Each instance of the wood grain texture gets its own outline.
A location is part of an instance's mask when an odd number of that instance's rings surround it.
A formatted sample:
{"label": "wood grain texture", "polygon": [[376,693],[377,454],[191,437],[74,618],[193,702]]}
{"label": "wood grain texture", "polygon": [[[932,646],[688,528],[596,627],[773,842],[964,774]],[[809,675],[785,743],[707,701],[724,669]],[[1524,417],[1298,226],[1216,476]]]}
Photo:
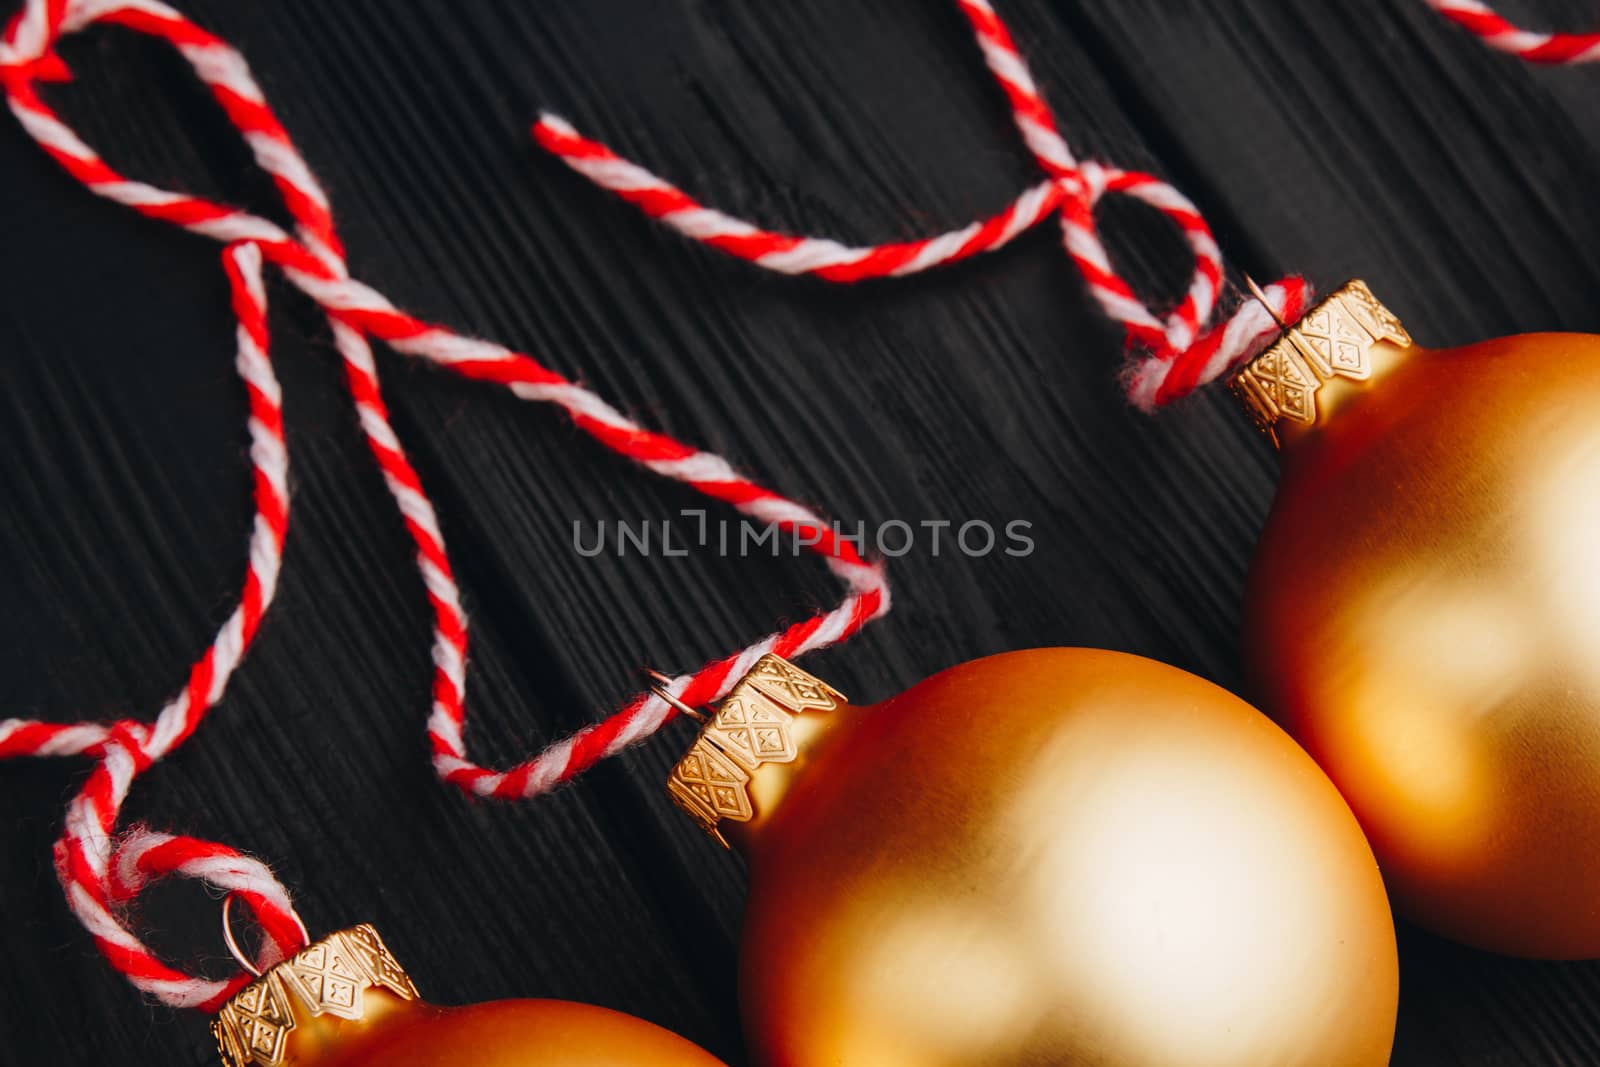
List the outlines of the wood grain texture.
{"label": "wood grain texture", "polygon": [[[506,0],[192,3],[185,10],[241,48],[333,198],[357,274],[408,308],[534,352],[633,411],[845,520],[1028,519],[1039,549],[1027,559],[921,552],[892,561],[897,610],[854,645],[811,661],[846,692],[874,700],[948,663],[1011,647],[1082,643],[1139,652],[1235,685],[1241,577],[1273,488],[1273,458],[1221,395],[1206,395],[1154,420],[1130,412],[1115,391],[1122,346],[1047,233],[937,275],[846,289],[761,274],[664,234],[533,151],[526,129],[541,105],[555,108],[717,207],[773,225],[860,241],[916,236],[996,208],[1035,177],[954,7],[915,0],[746,5],[719,0],[530,5]],[[659,783],[684,742],[681,727],[540,802],[507,806],[471,802],[434,782],[426,762],[427,616],[403,531],[360,442],[325,331],[306,303],[275,284],[273,322],[294,466],[294,514],[280,599],[224,704],[192,743],[135,789],[130,814],[164,828],[221,837],[274,863],[316,930],[371,920],[437,1002],[540,995],[588,1000],[643,1015],[741,1063],[732,974],[743,873],[667,805]],[[1233,262],[1260,275],[1294,268],[1329,286],[1357,272],[1429,343],[1528,329],[1599,329],[1600,72],[1531,69],[1486,51],[1412,2],[1007,0],[1002,6],[1079,153],[1169,175],[1208,211]],[[230,608],[249,515],[241,396],[216,248],[91,199],[6,122],[0,122],[0,500],[0,711],[63,718],[153,712]],[[551,412],[385,354],[386,394],[440,513],[473,617],[469,745],[503,763],[587,721],[631,692],[639,663],[691,666],[836,597],[822,568],[797,559],[579,558],[570,547],[573,521],[660,519],[698,502],[602,452]],[[203,1020],[148,1008],[102,964],[63,906],[47,857],[80,765],[67,761],[1,767],[0,1060],[21,1064],[210,1063]],[[1600,967],[1505,962],[1403,928],[1398,1065],[1585,1065],[1600,1060]],[[49,93],[110,159],[137,176],[267,206],[271,192],[177,60],[119,31],[97,31],[63,49],[81,79]],[[1181,245],[1141,209],[1108,208],[1117,254],[1152,291],[1182,283]],[[214,901],[185,887],[158,894],[144,915],[156,943],[188,958],[218,958]],[[1527,0],[1507,13],[1579,27],[1592,14],[1580,0]]]}

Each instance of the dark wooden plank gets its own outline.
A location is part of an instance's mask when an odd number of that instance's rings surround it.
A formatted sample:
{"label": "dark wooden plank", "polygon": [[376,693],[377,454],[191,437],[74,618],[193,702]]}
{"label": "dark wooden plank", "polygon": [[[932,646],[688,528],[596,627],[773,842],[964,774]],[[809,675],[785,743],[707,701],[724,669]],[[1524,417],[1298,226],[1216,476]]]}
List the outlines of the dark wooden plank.
{"label": "dark wooden plank", "polygon": [[[942,4],[514,3],[283,3],[255,8],[211,0],[189,10],[243,48],[339,209],[356,273],[408,307],[531,350],[631,409],[845,519],[1029,519],[1039,551],[1025,559],[918,553],[892,562],[897,611],[854,646],[816,659],[848,691],[875,698],[953,661],[1004,648],[1057,643],[1123,647],[1235,684],[1237,591],[1273,482],[1271,456],[1215,394],[1153,421],[1126,410],[1114,388],[1122,349],[1048,234],[939,275],[847,290],[767,276],[689,246],[618,207],[531,149],[525,127],[550,105],[723,208],[781,226],[863,240],[913,236],[994,209],[1035,176],[956,12]],[[563,995],[639,1012],[739,1062],[732,970],[742,873],[665,805],[658,783],[682,744],[682,729],[531,805],[472,804],[433,782],[425,762],[426,618],[402,530],[361,447],[317,317],[280,284],[274,316],[296,469],[295,518],[280,605],[226,704],[191,746],[135,790],[133,814],[156,825],[221,836],[274,862],[319,929],[363,917],[378,922],[434,999]],[[1004,5],[1078,151],[1173,176],[1211,212],[1226,250],[1255,272],[1299,268],[1323,283],[1367,275],[1422,336],[1446,342],[1513,328],[1595,328],[1595,220],[1584,201],[1600,167],[1600,82],[1579,72],[1529,71],[1448,30],[1417,4],[1101,1]],[[64,717],[152,709],[229,606],[248,507],[242,467],[242,401],[228,365],[228,323],[214,249],[92,201],[0,123],[8,300],[1,306],[0,583],[13,597],[0,644],[5,709]],[[506,761],[586,721],[630,692],[639,662],[687,667],[837,596],[820,567],[791,559],[579,559],[571,549],[572,521],[657,518],[697,502],[602,453],[550,413],[386,355],[387,394],[441,513],[474,617],[471,745],[482,758]],[[66,915],[45,858],[76,766],[6,766],[4,847],[0,1046],[20,1062],[95,1063],[122,1049],[151,1062],[207,1063],[200,1022],[142,1009]],[[1596,1057],[1595,968],[1497,961],[1406,931],[1399,1064],[1588,1063]],[[266,204],[269,193],[179,64],[120,32],[69,44],[82,84],[50,91],[114,159],[134,173]],[[1182,280],[1171,235],[1139,211],[1109,209],[1118,251],[1151,289]],[[211,904],[181,891],[154,905],[158,944],[215,955]]]}

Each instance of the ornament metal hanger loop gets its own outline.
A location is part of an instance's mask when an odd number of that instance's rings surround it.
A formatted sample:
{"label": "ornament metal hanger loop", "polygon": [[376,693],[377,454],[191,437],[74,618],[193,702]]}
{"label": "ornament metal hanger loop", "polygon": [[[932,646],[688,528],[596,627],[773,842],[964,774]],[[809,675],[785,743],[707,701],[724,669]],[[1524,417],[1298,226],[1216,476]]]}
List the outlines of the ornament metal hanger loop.
{"label": "ornament metal hanger loop", "polygon": [[1251,294],[1268,312],[1281,331],[1288,332],[1292,328],[1272,305],[1263,291],[1249,274],[1245,273],[1243,278]]}
{"label": "ornament metal hanger loop", "polygon": [[[263,972],[245,955],[236,941],[231,922],[231,906],[236,893],[231,891],[224,897],[222,905],[222,923],[223,939],[231,956],[247,973],[257,978],[261,977]],[[303,944],[311,944],[311,938],[302,920],[291,912],[301,935]]]}
{"label": "ornament metal hanger loop", "polygon": [[652,693],[663,700],[680,713],[701,724],[708,723],[708,717],[702,712],[688,705],[669,691],[668,686],[674,681],[664,674],[651,668],[643,668],[643,673],[652,680],[648,687]]}

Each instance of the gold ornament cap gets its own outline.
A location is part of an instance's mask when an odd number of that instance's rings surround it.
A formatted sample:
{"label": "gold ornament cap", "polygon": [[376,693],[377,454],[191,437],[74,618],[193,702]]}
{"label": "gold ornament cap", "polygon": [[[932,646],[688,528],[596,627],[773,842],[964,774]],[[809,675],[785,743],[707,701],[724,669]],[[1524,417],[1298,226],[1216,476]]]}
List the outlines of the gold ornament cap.
{"label": "gold ornament cap", "polygon": [[1228,385],[1258,427],[1277,443],[1279,423],[1313,426],[1319,419],[1318,394],[1335,377],[1362,383],[1374,374],[1373,349],[1382,342],[1408,348],[1414,342],[1397,317],[1378,300],[1363,281],[1352,279],[1317,304],[1272,344],[1233,376]]}
{"label": "gold ornament cap", "polygon": [[380,988],[406,1001],[416,1001],[420,994],[373,927],[363,924],[326,936],[266,972],[226,1003],[211,1024],[224,1067],[280,1067],[288,1061],[292,1032],[309,1019],[325,1015],[358,1022],[367,1014],[367,993]]}
{"label": "gold ornament cap", "polygon": [[745,824],[756,817],[757,809],[751,786],[760,767],[795,762],[803,746],[797,730],[797,718],[805,713],[833,711],[847,705],[845,697],[829,685],[778,656],[767,654],[731,689],[687,753],[672,770],[667,781],[668,795],[709,835],[725,847],[730,846],[719,825],[725,820]]}

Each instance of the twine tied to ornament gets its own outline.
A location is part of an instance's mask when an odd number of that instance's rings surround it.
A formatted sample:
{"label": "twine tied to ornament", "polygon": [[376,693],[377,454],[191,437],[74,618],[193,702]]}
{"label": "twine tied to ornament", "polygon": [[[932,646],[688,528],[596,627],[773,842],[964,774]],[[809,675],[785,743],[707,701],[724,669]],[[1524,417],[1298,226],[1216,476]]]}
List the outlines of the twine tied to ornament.
{"label": "twine tied to ornament", "polygon": [[[565,119],[546,112],[532,130],[537,143],[593,182],[688,237],[768,270],[844,283],[911,274],[1001,248],[1031,228],[1054,217],[1060,224],[1065,249],[1104,313],[1122,326],[1130,346],[1140,353],[1123,380],[1129,400],[1146,412],[1172,402],[1248,362],[1278,335],[1277,319],[1295,320],[1308,308],[1313,293],[1304,279],[1290,276],[1263,288],[1269,307],[1257,301],[1237,301],[1230,317],[1209,327],[1223,287],[1222,256],[1207,221],[1185,195],[1155,176],[1075,158],[1010,33],[987,0],[958,0],[993,77],[1008,99],[1016,128],[1047,180],[1026,190],[996,215],[933,237],[879,245],[849,246],[831,239],[776,233],[702,205],[675,186],[581,134]],[[1163,315],[1143,302],[1117,270],[1101,239],[1094,210],[1108,193],[1133,197],[1160,212],[1178,228],[1194,257],[1189,287],[1173,309]]]}
{"label": "twine tied to ornament", "polygon": [[[134,778],[189,737],[218,699],[254,636],[276,587],[288,517],[287,462],[278,386],[267,357],[266,307],[260,266],[270,263],[326,314],[365,439],[408,530],[433,614],[433,699],[428,731],[436,772],[471,795],[528,798],[568,781],[596,762],[650,736],[676,714],[670,702],[649,692],[515,767],[497,771],[472,762],[464,747],[467,620],[432,504],[390,423],[368,338],[473,379],[498,384],[524,399],[555,404],[586,434],[635,463],[779,529],[822,558],[848,591],[837,607],[789,626],[697,671],[672,679],[667,691],[690,706],[714,702],[765,653],[794,657],[846,639],[891,608],[886,576],[816,512],[749,479],[720,457],[639,425],[597,395],[525,354],[414,318],[350,276],[327,197],[270,107],[238,51],[157,0],[30,0],[0,38],[0,83],[14,116],[46,152],[93,193],[220,242],[239,320],[238,368],[249,392],[255,512],[245,583],[238,606],[192,670],[189,683],[149,727],[137,722],[59,724],[16,718],[0,721],[0,757],[85,755],[98,762],[69,808],[56,853],[56,870],[70,907],[110,963],[141,989],[171,1005],[214,1009],[249,979],[245,973],[221,982],[186,975],[164,963],[132,932],[124,910],[145,885],[168,874],[197,878],[242,897],[267,935],[260,963],[265,968],[305,944],[289,895],[264,865],[220,844],[141,831],[116,839],[117,816]],[[69,76],[54,47],[61,37],[104,21],[168,41],[186,58],[275,184],[295,224],[292,235],[269,220],[220,203],[130,180],[110,167],[38,96],[37,83]]]}
{"label": "twine tied to ornament", "polygon": [[[533,127],[535,142],[585,177],[687,237],[768,270],[844,283],[912,274],[1000,248],[1052,216],[1059,218],[1064,246],[1103,312],[1122,325],[1130,347],[1143,354],[1128,367],[1123,383],[1130,402],[1149,412],[1233,372],[1264,349],[1280,332],[1279,321],[1295,321],[1309,307],[1313,294],[1305,280],[1293,275],[1265,287],[1257,300],[1236,300],[1230,316],[1207,329],[1223,285],[1222,257],[1208,223],[1187,197],[1157,177],[1075,158],[1007,28],[987,0],[958,0],[991,73],[1009,101],[1019,134],[1048,179],[1028,189],[995,215],[929,238],[856,247],[828,238],[777,233],[703,205],[682,190],[575,129],[568,120],[547,111]],[[1163,316],[1144,303],[1117,271],[1100,237],[1094,211],[1103,197],[1112,193],[1130,196],[1159,211],[1178,228],[1192,251],[1194,268],[1189,288],[1175,308]],[[1490,46],[1538,63],[1580,63],[1600,58],[1600,34],[1541,34],[1522,31],[1477,0],[1424,0],[1431,7],[1484,40]]]}

